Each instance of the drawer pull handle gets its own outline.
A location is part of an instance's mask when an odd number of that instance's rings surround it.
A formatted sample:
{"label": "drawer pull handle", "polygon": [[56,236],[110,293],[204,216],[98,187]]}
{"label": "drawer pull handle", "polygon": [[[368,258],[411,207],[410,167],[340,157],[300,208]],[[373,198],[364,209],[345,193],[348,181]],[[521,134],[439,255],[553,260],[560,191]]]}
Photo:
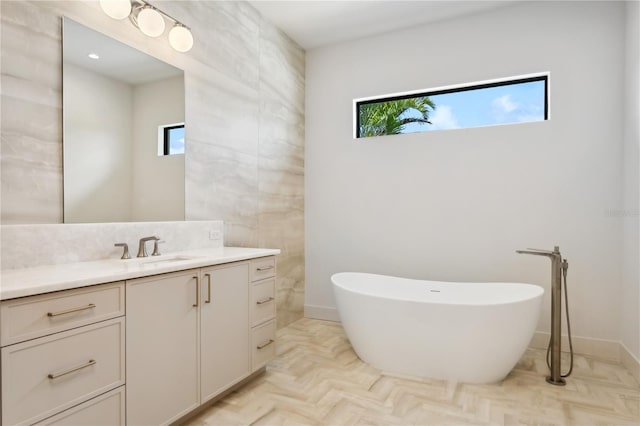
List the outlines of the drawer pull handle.
{"label": "drawer pull handle", "polygon": [[95,308],[97,306],[96,305],[92,303],[88,305],[83,307],[69,309],[67,310],[56,312],[48,312],[47,315],[49,317],[54,317],[58,316],[72,313]]}
{"label": "drawer pull handle", "polygon": [[275,299],[272,297],[267,297],[269,298],[262,299],[256,302],[257,305],[261,305],[272,301]]}
{"label": "drawer pull handle", "polygon": [[258,271],[265,271],[270,270],[274,268],[274,265],[267,265],[269,266],[259,267],[255,269]]}
{"label": "drawer pull handle", "polygon": [[90,366],[96,364],[96,360],[90,359],[87,363],[80,366],[71,368],[57,373],[52,373],[47,376],[50,379],[55,379],[79,370]]}
{"label": "drawer pull handle", "polygon": [[274,341],[273,339],[269,339],[269,340],[260,344],[256,347],[258,350],[262,349],[274,343]]}

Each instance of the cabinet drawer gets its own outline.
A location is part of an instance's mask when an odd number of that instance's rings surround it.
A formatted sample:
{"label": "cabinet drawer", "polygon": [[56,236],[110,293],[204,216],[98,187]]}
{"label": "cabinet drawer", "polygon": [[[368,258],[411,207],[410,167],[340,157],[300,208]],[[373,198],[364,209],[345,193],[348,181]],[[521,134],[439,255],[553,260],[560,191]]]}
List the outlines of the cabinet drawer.
{"label": "cabinet drawer", "polygon": [[85,426],[89,425],[94,426],[125,426],[125,396],[124,385],[115,389],[46,419],[35,424],[39,426]]}
{"label": "cabinet drawer", "polygon": [[268,278],[274,277],[276,272],[275,257],[270,257],[262,258],[251,261],[250,266],[250,279],[252,282]]}
{"label": "cabinet drawer", "polygon": [[3,301],[0,305],[1,346],[4,346],[36,338],[88,324],[124,315],[125,295],[123,282],[119,282],[59,292]]}
{"label": "cabinet drawer", "polygon": [[274,293],[275,289],[275,279],[268,279],[253,284],[251,290],[251,302],[250,307],[251,321],[251,325],[254,326],[274,318],[276,310],[276,306]]}
{"label": "cabinet drawer", "polygon": [[275,356],[275,319],[262,325],[252,328],[252,370],[255,371],[262,367]]}
{"label": "cabinet drawer", "polygon": [[5,347],[1,351],[2,385],[2,424],[31,424],[46,418],[124,384],[125,365],[124,344],[124,318],[118,318]]}

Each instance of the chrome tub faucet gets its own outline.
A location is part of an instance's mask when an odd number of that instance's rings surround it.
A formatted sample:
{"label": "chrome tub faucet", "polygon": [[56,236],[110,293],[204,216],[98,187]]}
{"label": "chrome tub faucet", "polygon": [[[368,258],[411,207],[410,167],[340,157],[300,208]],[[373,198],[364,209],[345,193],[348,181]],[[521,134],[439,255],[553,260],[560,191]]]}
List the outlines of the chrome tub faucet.
{"label": "chrome tub faucet", "polygon": [[536,249],[516,250],[517,253],[535,255],[549,257],[552,263],[551,268],[551,333],[549,345],[547,353],[547,359],[550,370],[550,375],[546,377],[546,381],[551,384],[561,386],[566,384],[564,378],[570,376],[573,366],[573,351],[571,341],[571,334],[568,315],[567,311],[567,324],[569,336],[569,342],[571,350],[571,367],[569,371],[566,375],[562,375],[561,370],[561,324],[562,282],[563,276],[565,281],[565,297],[566,295],[566,275],[568,267],[568,261],[561,256],[559,246],[555,246],[553,251]]}

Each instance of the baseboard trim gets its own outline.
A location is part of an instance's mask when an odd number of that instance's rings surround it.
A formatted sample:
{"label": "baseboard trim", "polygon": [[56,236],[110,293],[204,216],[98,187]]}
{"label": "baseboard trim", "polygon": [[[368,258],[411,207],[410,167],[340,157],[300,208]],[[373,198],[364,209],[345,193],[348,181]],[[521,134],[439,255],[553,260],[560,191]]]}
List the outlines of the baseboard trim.
{"label": "baseboard trim", "polygon": [[631,374],[636,380],[640,384],[640,360],[634,356],[624,344],[625,343],[620,343],[620,360],[623,366],[628,369]]}
{"label": "baseboard trim", "polygon": [[304,304],[304,316],[307,318],[317,319],[338,322],[340,322],[340,318],[338,313],[337,308],[333,307],[313,305]]}
{"label": "baseboard trim", "polygon": [[[582,355],[593,356],[600,358],[613,360],[619,362],[621,361],[621,343],[614,341],[576,336],[572,336],[574,352]],[[550,333],[536,331],[528,347],[538,349],[546,349],[550,338]],[[570,352],[568,335],[563,335],[561,339],[561,347],[563,352]]]}
{"label": "baseboard trim", "polygon": [[[572,340],[574,352],[578,354],[612,360],[621,363],[631,374],[640,383],[640,362],[628,349],[623,343],[615,341],[577,336],[572,336]],[[339,313],[335,307],[312,305],[304,305],[304,317],[309,318],[329,321],[340,322]],[[550,338],[550,333],[537,331],[532,338],[529,347],[536,349],[546,349]],[[561,341],[562,352],[569,352],[569,343],[567,335],[563,335]]]}

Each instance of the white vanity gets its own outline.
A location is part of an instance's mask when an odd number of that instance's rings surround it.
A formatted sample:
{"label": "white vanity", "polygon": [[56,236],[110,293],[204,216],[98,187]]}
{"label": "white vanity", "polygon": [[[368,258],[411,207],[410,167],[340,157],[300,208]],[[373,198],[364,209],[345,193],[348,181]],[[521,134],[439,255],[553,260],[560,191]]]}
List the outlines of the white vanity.
{"label": "white vanity", "polygon": [[2,395],[1,402],[2,424],[85,425],[160,425],[174,422],[261,372],[275,353],[275,256],[280,250],[235,248],[217,248],[184,252],[177,256],[124,260],[106,260],[3,271],[0,292],[0,327]]}

